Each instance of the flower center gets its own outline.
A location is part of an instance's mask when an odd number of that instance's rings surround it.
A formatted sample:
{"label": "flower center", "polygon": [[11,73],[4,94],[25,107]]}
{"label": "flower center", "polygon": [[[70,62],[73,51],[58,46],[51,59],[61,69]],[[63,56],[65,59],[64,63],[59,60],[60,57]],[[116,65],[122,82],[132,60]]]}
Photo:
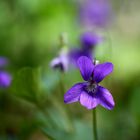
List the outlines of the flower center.
{"label": "flower center", "polygon": [[97,84],[97,83],[90,81],[89,81],[87,85],[86,90],[89,92],[95,93],[98,85]]}

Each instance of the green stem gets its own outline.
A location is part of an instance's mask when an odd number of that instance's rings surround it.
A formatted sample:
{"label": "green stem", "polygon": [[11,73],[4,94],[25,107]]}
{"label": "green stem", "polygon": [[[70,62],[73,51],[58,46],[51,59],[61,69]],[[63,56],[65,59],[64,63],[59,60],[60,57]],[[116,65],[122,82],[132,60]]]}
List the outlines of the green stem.
{"label": "green stem", "polygon": [[96,109],[93,109],[93,140],[98,140],[97,130],[97,126],[96,113]]}

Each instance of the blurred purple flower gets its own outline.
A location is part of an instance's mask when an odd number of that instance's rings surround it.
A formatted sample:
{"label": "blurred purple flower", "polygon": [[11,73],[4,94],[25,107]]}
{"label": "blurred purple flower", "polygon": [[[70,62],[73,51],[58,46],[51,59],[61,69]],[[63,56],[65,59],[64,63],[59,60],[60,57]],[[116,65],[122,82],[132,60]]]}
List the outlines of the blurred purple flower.
{"label": "blurred purple flower", "polygon": [[64,98],[64,102],[68,104],[69,103],[80,101],[81,105],[85,106],[88,109],[92,109],[96,108],[97,105],[100,105],[110,110],[113,109],[113,108],[115,104],[112,96],[110,92],[105,88],[99,85],[99,81],[100,82],[108,75],[113,71],[113,64],[109,62],[104,62],[106,63],[94,65],[91,60],[88,57],[84,56],[83,56],[78,59],[78,64],[81,74],[83,78],[86,82],[76,84],[65,93]]}
{"label": "blurred purple flower", "polygon": [[103,38],[97,35],[90,32],[86,32],[82,34],[80,39],[81,41],[82,48],[86,51],[86,50],[91,51],[93,50],[95,46],[103,41]]}
{"label": "blurred purple flower", "polygon": [[92,52],[89,51],[84,49],[74,48],[76,49],[72,49],[70,52],[69,56],[72,64],[75,64],[73,65],[77,66],[77,61],[79,57],[83,56],[87,56],[87,57],[92,59]]}
{"label": "blurred purple flower", "polygon": [[11,79],[12,79],[10,74],[6,72],[2,71],[0,71],[0,88],[5,88],[9,87],[11,83]]}
{"label": "blurred purple flower", "polygon": [[93,59],[94,55],[93,57],[94,53],[94,50],[97,44],[101,43],[103,40],[103,38],[97,35],[90,32],[85,32],[87,33],[82,34],[80,40],[81,44],[81,48],[77,48],[73,49],[69,52],[69,56],[72,61],[72,63],[74,63],[77,67],[77,62],[78,58],[82,56],[86,56],[92,59]]}
{"label": "blurred purple flower", "polygon": [[84,25],[92,27],[93,26],[102,27],[106,27],[108,24],[111,18],[112,11],[111,9],[111,5],[109,0],[85,0],[82,4],[80,8],[80,20]]}
{"label": "blurred purple flower", "polygon": [[7,58],[5,57],[0,57],[0,68],[5,66],[9,63]]}
{"label": "blurred purple flower", "polygon": [[55,58],[51,61],[50,66],[54,69],[58,69],[63,72],[66,72],[68,70],[68,66],[69,60],[67,48],[62,48],[62,49],[58,57]]}

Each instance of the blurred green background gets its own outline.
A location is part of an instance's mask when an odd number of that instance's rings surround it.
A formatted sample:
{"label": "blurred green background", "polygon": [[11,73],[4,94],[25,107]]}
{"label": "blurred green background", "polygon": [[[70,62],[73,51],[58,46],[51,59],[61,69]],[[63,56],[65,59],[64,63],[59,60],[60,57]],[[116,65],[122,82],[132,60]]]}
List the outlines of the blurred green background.
{"label": "blurred green background", "polygon": [[[51,60],[57,55],[60,48],[59,43],[59,35],[63,32],[67,32],[69,41],[68,47],[80,46],[79,39],[81,34],[85,31],[78,21],[78,14],[79,0],[6,0],[0,0],[0,56],[4,56],[8,58],[10,63],[6,70],[10,72],[13,78],[11,86],[6,89],[0,89],[0,140],[83,140],[92,140],[92,111],[87,110],[78,103],[66,105],[63,101],[63,95],[73,84],[82,80],[82,79],[78,70],[71,70],[66,73],[62,73],[52,70],[49,65]],[[139,140],[140,138],[140,86],[140,66],[139,62],[140,58],[140,6],[140,0],[135,0],[131,1],[125,0],[111,1],[114,14],[112,24],[106,29],[98,29],[99,32],[106,38],[104,42],[99,45],[96,49],[96,56],[101,62],[108,61],[113,62],[115,67],[114,72],[101,83],[104,86],[109,89],[114,97],[116,104],[115,108],[111,112],[101,107],[97,107],[97,116],[98,134],[100,140]]]}

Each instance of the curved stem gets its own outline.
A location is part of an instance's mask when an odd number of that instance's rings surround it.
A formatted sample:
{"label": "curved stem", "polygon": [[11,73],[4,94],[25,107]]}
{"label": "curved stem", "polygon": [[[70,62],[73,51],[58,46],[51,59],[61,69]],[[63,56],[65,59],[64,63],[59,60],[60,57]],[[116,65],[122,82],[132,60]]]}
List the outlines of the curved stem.
{"label": "curved stem", "polygon": [[93,109],[93,140],[98,140],[97,130],[97,126],[96,113],[96,109]]}

